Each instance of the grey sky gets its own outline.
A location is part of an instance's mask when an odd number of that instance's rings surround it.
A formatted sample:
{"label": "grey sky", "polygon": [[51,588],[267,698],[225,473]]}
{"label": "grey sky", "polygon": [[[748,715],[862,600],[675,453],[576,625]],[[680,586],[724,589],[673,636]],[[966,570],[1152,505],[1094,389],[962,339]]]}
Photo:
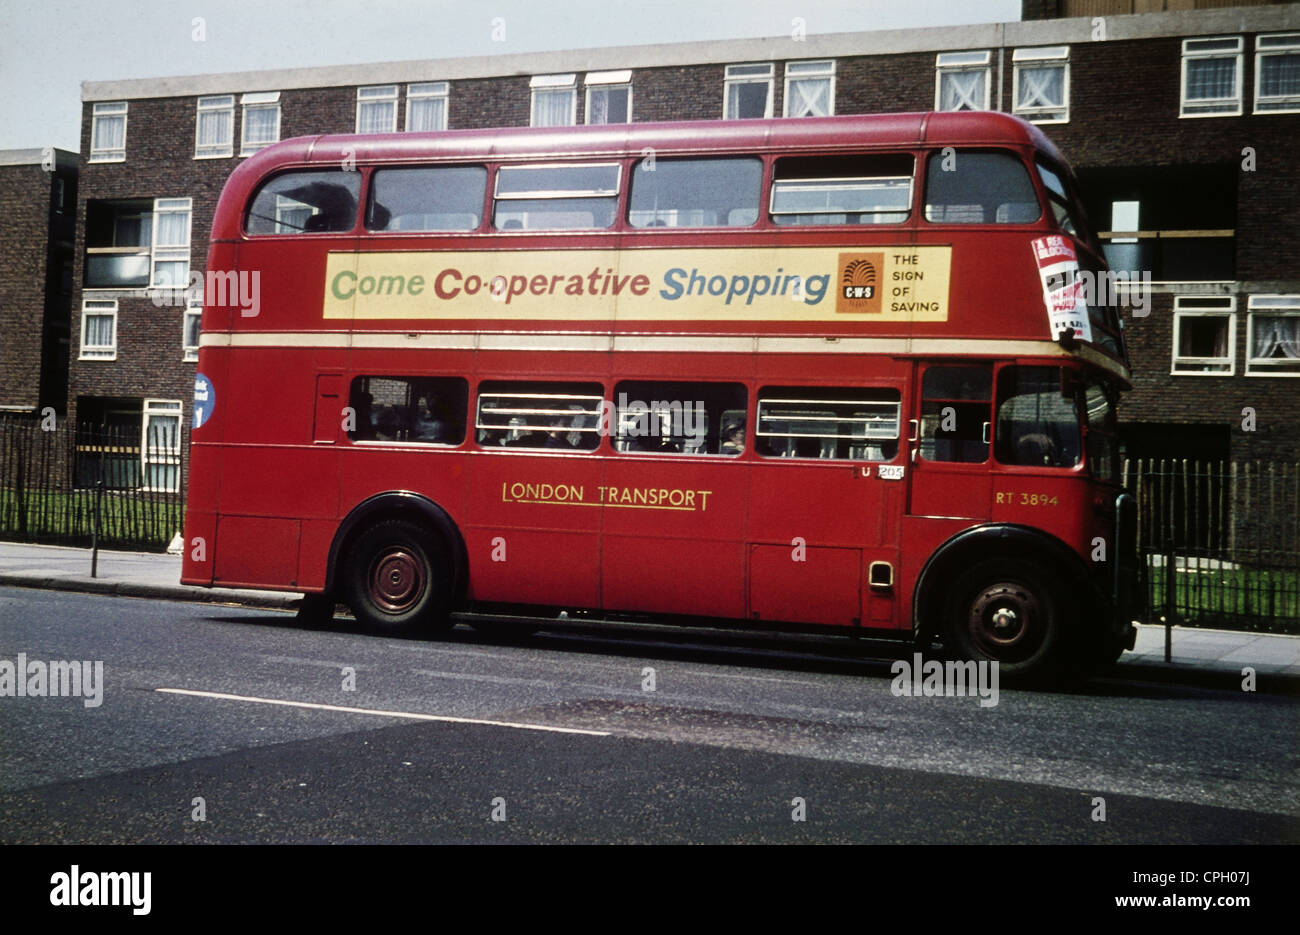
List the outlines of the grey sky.
{"label": "grey sky", "polygon": [[[788,35],[795,16],[804,19],[808,34],[1019,20],[1020,0],[646,0],[638,3],[618,0],[487,0],[481,2],[417,0],[0,0],[0,149],[53,146],[78,150],[81,81],[484,55],[594,47]],[[492,40],[493,19],[504,19],[505,44]],[[196,42],[194,20],[201,17],[204,37]]]}

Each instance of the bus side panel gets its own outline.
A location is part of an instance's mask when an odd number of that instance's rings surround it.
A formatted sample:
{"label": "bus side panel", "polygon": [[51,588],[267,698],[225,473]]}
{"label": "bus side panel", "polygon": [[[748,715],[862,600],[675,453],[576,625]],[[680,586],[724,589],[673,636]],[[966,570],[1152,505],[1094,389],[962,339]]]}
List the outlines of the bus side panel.
{"label": "bus side panel", "polygon": [[511,603],[593,608],[599,606],[600,553],[599,547],[600,517],[599,488],[603,482],[604,460],[590,455],[508,452],[504,450],[469,455],[472,475],[468,521],[459,525],[469,554],[469,595],[472,599]]}
{"label": "bus side panel", "polygon": [[215,560],[215,578],[222,586],[233,587],[246,586],[282,589],[295,587],[300,524],[298,520],[222,515],[217,524],[222,547]]}

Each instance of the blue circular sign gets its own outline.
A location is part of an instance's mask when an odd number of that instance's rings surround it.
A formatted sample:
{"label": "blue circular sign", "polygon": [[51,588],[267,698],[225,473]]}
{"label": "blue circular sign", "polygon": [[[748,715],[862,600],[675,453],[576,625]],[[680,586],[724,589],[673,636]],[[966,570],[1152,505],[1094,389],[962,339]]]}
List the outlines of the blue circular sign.
{"label": "blue circular sign", "polygon": [[204,375],[200,373],[195,376],[193,411],[193,428],[198,429],[209,419],[215,407],[215,390],[211,381]]}

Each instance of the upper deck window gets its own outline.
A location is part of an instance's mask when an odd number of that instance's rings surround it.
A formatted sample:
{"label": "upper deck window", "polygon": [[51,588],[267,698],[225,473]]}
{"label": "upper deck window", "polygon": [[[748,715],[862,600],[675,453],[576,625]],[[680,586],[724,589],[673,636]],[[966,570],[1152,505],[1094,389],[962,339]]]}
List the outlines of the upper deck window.
{"label": "upper deck window", "polygon": [[757,222],[761,195],[762,163],[756,157],[704,159],[642,159],[632,174],[629,222],[634,227],[745,227]]}
{"label": "upper deck window", "polygon": [[1059,172],[1039,161],[1037,166],[1040,177],[1049,196],[1050,204],[1057,222],[1063,231],[1080,237],[1082,229],[1071,206],[1070,196],[1062,176]]}
{"label": "upper deck window", "polygon": [[486,189],[487,169],[480,166],[440,166],[434,167],[378,169],[374,174],[366,222],[367,229],[375,231],[461,231],[477,229],[480,225]]}
{"label": "upper deck window", "polygon": [[777,160],[772,188],[770,209],[775,223],[783,225],[806,224],[824,225],[902,223],[910,213],[915,158],[907,154],[874,154],[843,157],[794,157]]}
{"label": "upper deck window", "polygon": [[1025,167],[1018,157],[1008,152],[961,150],[947,153],[937,152],[930,156],[927,171],[925,202],[925,217],[928,222],[947,224],[1026,224],[1036,221],[1041,213],[1036,194]]}
{"label": "upper deck window", "polygon": [[615,214],[621,166],[615,163],[581,165],[563,164],[501,167],[497,172],[493,224],[499,230],[549,230],[604,229],[612,225]]}
{"label": "upper deck window", "polygon": [[355,222],[360,192],[360,172],[332,171],[298,171],[281,174],[264,183],[251,200],[245,220],[245,230],[251,234],[296,234],[308,232],[338,232],[351,230]]}

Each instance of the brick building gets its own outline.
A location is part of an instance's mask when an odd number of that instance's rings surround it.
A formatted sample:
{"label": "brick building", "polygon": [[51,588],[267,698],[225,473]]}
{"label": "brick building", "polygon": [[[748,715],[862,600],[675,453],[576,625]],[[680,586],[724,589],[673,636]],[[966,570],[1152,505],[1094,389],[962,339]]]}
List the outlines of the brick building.
{"label": "brick building", "polygon": [[0,216],[5,220],[0,243],[0,351],[0,413],[38,414],[48,406],[61,416],[66,411],[69,349],[69,326],[73,287],[73,251],[76,223],[78,155],[54,148],[0,151]]}
{"label": "brick building", "polygon": [[[83,86],[82,171],[75,264],[74,343],[70,395],[79,421],[159,428],[189,417],[198,312],[186,306],[180,289],[202,265],[218,192],[240,158],[275,140],[304,135],[611,122],[972,109],[1008,110],[1040,124],[1073,163],[1115,269],[1150,271],[1154,283],[1147,315],[1128,321],[1136,387],[1124,404],[1128,450],[1137,455],[1300,460],[1300,411],[1293,405],[1300,369],[1300,14],[1300,4],[1256,4],[1150,13],[1124,11],[1212,4],[1131,0],[1026,0],[1025,22],[742,40],[87,83]],[[1246,408],[1255,412],[1256,431],[1241,430]]]}

